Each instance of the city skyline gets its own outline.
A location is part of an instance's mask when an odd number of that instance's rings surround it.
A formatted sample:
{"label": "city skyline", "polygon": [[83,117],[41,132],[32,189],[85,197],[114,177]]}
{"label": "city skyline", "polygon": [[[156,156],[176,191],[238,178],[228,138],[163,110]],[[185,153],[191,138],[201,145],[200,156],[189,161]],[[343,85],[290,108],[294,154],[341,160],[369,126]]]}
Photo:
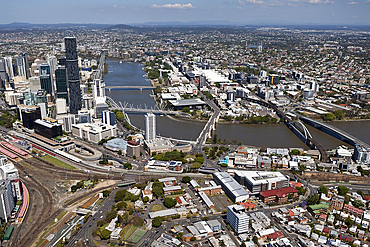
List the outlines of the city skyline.
{"label": "city skyline", "polygon": [[19,14],[15,15],[10,11],[5,12],[0,23],[5,24],[16,22],[22,22],[40,24],[69,23],[127,24],[181,22],[214,24],[256,25],[344,25],[370,25],[370,19],[367,15],[370,9],[370,0],[248,0],[228,1],[221,0],[211,1],[207,0],[199,2],[192,1],[148,0],[137,2],[111,0],[107,1],[71,1],[45,2],[38,0],[31,2],[22,0],[15,3],[8,1],[3,3],[4,9],[16,9]]}

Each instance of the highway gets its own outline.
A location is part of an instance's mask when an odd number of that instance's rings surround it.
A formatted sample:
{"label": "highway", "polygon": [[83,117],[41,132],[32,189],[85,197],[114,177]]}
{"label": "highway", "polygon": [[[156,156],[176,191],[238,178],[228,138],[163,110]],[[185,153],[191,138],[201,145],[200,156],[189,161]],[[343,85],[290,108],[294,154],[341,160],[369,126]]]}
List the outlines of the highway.
{"label": "highway", "polygon": [[104,217],[106,213],[110,210],[112,206],[115,202],[115,196],[116,192],[120,189],[117,189],[112,191],[108,197],[104,200],[100,206],[96,209],[97,211],[93,216],[89,217],[89,218],[85,224],[78,230],[77,234],[76,234],[69,239],[67,244],[64,246],[69,247],[75,246],[77,242],[81,239],[83,239],[86,245],[89,246],[95,246],[95,245],[92,240],[92,231],[96,226],[96,222],[102,218],[102,216]]}

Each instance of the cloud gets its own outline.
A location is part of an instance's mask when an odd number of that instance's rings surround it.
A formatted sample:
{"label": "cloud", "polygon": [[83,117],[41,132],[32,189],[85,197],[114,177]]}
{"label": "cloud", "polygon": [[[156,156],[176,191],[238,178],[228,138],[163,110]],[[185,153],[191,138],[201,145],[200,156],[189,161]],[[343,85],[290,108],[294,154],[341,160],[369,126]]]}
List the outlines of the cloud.
{"label": "cloud", "polygon": [[354,5],[361,4],[359,2],[355,2],[353,1],[346,4],[350,5]]}
{"label": "cloud", "polygon": [[241,7],[237,7],[238,10],[245,10]]}
{"label": "cloud", "polygon": [[113,8],[118,9],[125,9],[125,7],[123,6],[113,5]]}
{"label": "cloud", "polygon": [[163,8],[180,9],[184,9],[195,8],[191,3],[185,4],[180,4],[176,3],[174,4],[166,4],[160,5],[154,4],[150,7],[155,8]]}
{"label": "cloud", "polygon": [[263,5],[261,4],[265,4],[267,3],[261,0],[245,0],[246,3],[256,4]]}

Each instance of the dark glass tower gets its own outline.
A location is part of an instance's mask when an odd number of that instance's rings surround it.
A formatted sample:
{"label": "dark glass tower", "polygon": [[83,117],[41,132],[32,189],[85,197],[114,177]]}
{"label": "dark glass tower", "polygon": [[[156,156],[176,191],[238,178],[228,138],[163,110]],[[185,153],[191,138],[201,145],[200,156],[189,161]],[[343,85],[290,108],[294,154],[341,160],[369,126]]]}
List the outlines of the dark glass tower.
{"label": "dark glass tower", "polygon": [[76,37],[65,37],[66,62],[67,76],[69,92],[69,109],[71,114],[77,114],[79,109],[81,109],[82,105],[81,95],[80,82],[78,63],[77,50]]}
{"label": "dark glass tower", "polygon": [[25,71],[26,75],[26,79],[30,78],[30,74],[29,65],[27,53],[21,53],[21,56],[24,60]]}
{"label": "dark glass tower", "polygon": [[57,98],[62,98],[66,99],[67,104],[69,101],[68,92],[67,81],[67,77],[66,70],[65,66],[58,66],[56,70],[55,71],[55,76],[57,92]]}
{"label": "dark glass tower", "polygon": [[41,63],[43,64],[39,64],[39,66],[40,80],[41,88],[45,90],[48,95],[49,93],[52,97],[54,94],[54,88],[53,81],[50,69],[50,66],[46,63]]}

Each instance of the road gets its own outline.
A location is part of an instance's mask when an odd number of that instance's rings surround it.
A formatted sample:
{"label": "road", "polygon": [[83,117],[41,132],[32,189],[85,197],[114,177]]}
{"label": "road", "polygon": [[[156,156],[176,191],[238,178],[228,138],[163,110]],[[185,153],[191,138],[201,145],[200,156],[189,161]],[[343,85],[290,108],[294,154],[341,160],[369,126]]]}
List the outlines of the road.
{"label": "road", "polygon": [[110,210],[112,206],[115,202],[115,196],[116,192],[120,189],[115,189],[117,190],[113,190],[110,194],[102,203],[97,209],[97,213],[90,217],[89,218],[85,224],[78,230],[77,234],[73,236],[68,240],[68,244],[64,246],[69,247],[75,246],[75,244],[81,239],[85,239],[84,243],[88,246],[95,246],[95,245],[92,240],[92,229],[96,227],[96,222],[105,216],[106,212]]}

